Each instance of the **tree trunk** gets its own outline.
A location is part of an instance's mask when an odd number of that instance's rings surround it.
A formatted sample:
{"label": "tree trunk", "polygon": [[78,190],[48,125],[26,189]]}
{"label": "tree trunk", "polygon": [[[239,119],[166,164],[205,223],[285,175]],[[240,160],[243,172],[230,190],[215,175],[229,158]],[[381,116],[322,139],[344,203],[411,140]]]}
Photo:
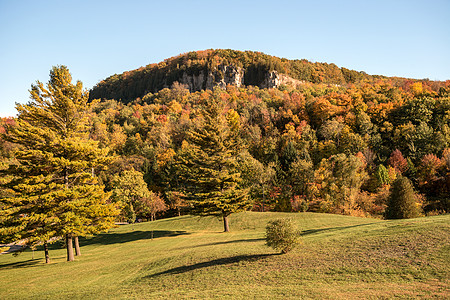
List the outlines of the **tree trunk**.
{"label": "tree trunk", "polygon": [[81,256],[81,251],[80,249],[78,236],[75,236],[74,239],[75,251],[75,255],[77,256]]}
{"label": "tree trunk", "polygon": [[264,188],[264,184],[262,187],[262,194],[263,198],[262,205],[262,212],[264,212],[265,208],[264,209],[265,201]]}
{"label": "tree trunk", "polygon": [[67,257],[67,261],[74,261],[74,255],[73,246],[72,235],[70,234],[66,234],[66,239]]}
{"label": "tree trunk", "polygon": [[180,208],[178,206],[177,210],[178,212],[178,216],[181,216]]}
{"label": "tree trunk", "polygon": [[45,258],[45,262],[48,264],[50,262],[49,253],[48,246],[47,242],[44,242],[44,248]]}
{"label": "tree trunk", "polygon": [[223,215],[224,227],[224,232],[229,232],[229,228],[228,217],[227,215]]}

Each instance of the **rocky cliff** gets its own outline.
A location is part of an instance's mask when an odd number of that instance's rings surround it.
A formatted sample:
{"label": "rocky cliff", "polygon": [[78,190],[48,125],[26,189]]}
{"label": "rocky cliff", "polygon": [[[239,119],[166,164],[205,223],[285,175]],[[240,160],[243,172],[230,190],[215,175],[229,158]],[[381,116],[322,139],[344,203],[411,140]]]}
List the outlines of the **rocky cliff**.
{"label": "rocky cliff", "polygon": [[191,52],[167,59],[157,64],[153,64],[120,74],[115,74],[98,83],[90,92],[90,99],[116,99],[126,103],[142,97],[149,93],[155,93],[164,88],[169,88],[176,82],[186,85],[191,92],[210,89],[217,87],[224,88],[228,85],[240,86],[257,86],[261,88],[275,88],[281,85],[288,85],[297,86],[307,82],[333,84],[353,83],[358,81],[379,78],[365,73],[338,67],[334,64],[320,63],[313,63],[306,60],[289,60],[267,55],[259,52],[216,49],[201,51]]}
{"label": "rocky cliff", "polygon": [[[244,69],[230,65],[220,65],[216,71],[203,71],[196,75],[189,75],[185,71],[178,82],[187,86],[191,92],[209,89],[210,91],[215,87],[226,88],[227,85],[233,85],[239,87],[246,85],[248,85],[245,81],[245,73]],[[270,71],[265,73],[264,78],[258,85],[261,88],[276,88],[282,85],[298,86],[305,82],[290,77],[284,74],[281,74],[276,71]]]}
{"label": "rocky cliff", "polygon": [[244,85],[244,72],[242,68],[237,67],[230,65],[219,65],[215,71],[209,70],[202,70],[199,74],[195,75],[195,74],[188,75],[185,71],[178,82],[187,86],[191,92],[209,89],[211,90],[216,86],[224,88],[228,85],[233,85],[239,87]]}

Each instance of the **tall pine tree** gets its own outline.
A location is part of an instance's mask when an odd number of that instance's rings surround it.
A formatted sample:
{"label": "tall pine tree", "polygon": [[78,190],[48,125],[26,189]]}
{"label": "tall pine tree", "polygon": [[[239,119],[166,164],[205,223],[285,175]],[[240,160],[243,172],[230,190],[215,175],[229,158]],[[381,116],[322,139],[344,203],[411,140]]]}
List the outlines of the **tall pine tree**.
{"label": "tall pine tree", "polygon": [[182,186],[182,190],[185,200],[190,204],[192,213],[200,215],[212,215],[222,217],[224,224],[224,231],[229,232],[228,216],[232,213],[247,209],[250,205],[248,199],[248,190],[243,188],[241,184],[242,180],[238,167],[237,154],[239,150],[236,134],[232,131],[224,113],[224,104],[214,94],[204,101],[202,111],[203,123],[189,131],[187,140],[184,144],[177,158],[177,181]]}
{"label": "tall pine tree", "polygon": [[75,237],[77,254],[79,254],[78,237],[106,230],[114,225],[114,218],[118,212],[113,204],[108,204],[108,196],[94,175],[95,168],[103,168],[109,162],[108,149],[100,149],[95,141],[89,139],[87,126],[89,109],[88,94],[83,88],[80,80],[74,85],[68,69],[64,66],[52,67],[49,83],[45,86],[39,81],[30,89],[31,101],[24,105],[17,104],[18,115],[16,125],[8,127],[4,139],[19,145],[15,155],[15,162],[4,171],[5,182],[1,187],[8,192],[1,195],[0,204],[3,209],[0,214],[0,239],[9,242],[21,240],[32,247],[43,243],[47,263],[49,260],[47,243],[62,236],[66,238],[68,261],[74,260],[72,238]]}

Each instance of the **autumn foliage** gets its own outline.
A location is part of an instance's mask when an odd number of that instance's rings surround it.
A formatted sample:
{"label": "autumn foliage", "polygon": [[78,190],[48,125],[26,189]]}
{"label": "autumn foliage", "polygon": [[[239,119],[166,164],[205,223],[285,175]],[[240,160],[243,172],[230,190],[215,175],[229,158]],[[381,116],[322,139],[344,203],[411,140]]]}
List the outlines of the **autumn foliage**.
{"label": "autumn foliage", "polygon": [[[221,103],[221,115],[227,123],[228,136],[236,144],[233,162],[233,174],[240,174],[235,187],[249,191],[249,200],[254,210],[317,211],[362,216],[383,216],[393,184],[399,177],[407,177],[423,201],[424,212],[449,212],[450,173],[450,81],[441,82],[369,75],[328,64],[276,58],[258,52],[225,50],[209,50],[201,52],[191,52],[136,70],[112,76],[99,83],[90,93],[90,99],[101,98],[89,114],[89,135],[118,159],[105,170],[99,170],[97,176],[107,191],[117,192],[117,184],[128,169],[141,173],[139,181],[147,196],[128,201],[137,217],[152,216],[140,206],[146,201],[150,209],[154,203],[158,216],[172,216],[192,212],[193,208],[182,188],[189,181],[180,176],[177,162],[193,150],[190,135],[205,127],[204,103],[213,100]],[[245,69],[244,87],[233,86],[195,91],[178,82],[183,74],[192,75],[210,71],[220,77],[221,68],[228,65]],[[264,74],[273,70],[299,81],[294,85],[284,85],[271,89],[261,88],[259,84]],[[1,139],[2,166],[11,163],[11,145]],[[3,124],[14,120],[2,120]],[[199,162],[201,157],[193,155]]]}

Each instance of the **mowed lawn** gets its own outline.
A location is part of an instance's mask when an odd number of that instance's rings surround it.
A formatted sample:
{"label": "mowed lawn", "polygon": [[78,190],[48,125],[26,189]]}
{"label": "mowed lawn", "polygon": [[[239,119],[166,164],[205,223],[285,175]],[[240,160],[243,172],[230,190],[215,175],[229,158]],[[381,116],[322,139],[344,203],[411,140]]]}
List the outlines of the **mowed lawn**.
{"label": "mowed lawn", "polygon": [[[302,298],[333,299],[450,298],[450,215],[405,220],[389,221],[327,214],[307,213],[267,213],[245,212],[232,215],[230,219],[230,233],[222,233],[222,222],[215,218],[205,218],[186,216],[118,227],[105,234],[81,240],[82,256],[70,263],[65,261],[65,250],[58,244],[54,244],[50,253],[52,262],[48,266],[44,263],[42,251],[35,251],[33,260],[31,251],[27,251],[16,257],[10,255],[0,255],[0,299],[36,298],[63,299],[109,299],[114,298],[147,299],[205,299],[209,298],[254,299],[297,299]],[[280,217],[292,217],[302,231],[302,244],[286,255],[280,255],[265,245],[264,234],[267,222]]]}

